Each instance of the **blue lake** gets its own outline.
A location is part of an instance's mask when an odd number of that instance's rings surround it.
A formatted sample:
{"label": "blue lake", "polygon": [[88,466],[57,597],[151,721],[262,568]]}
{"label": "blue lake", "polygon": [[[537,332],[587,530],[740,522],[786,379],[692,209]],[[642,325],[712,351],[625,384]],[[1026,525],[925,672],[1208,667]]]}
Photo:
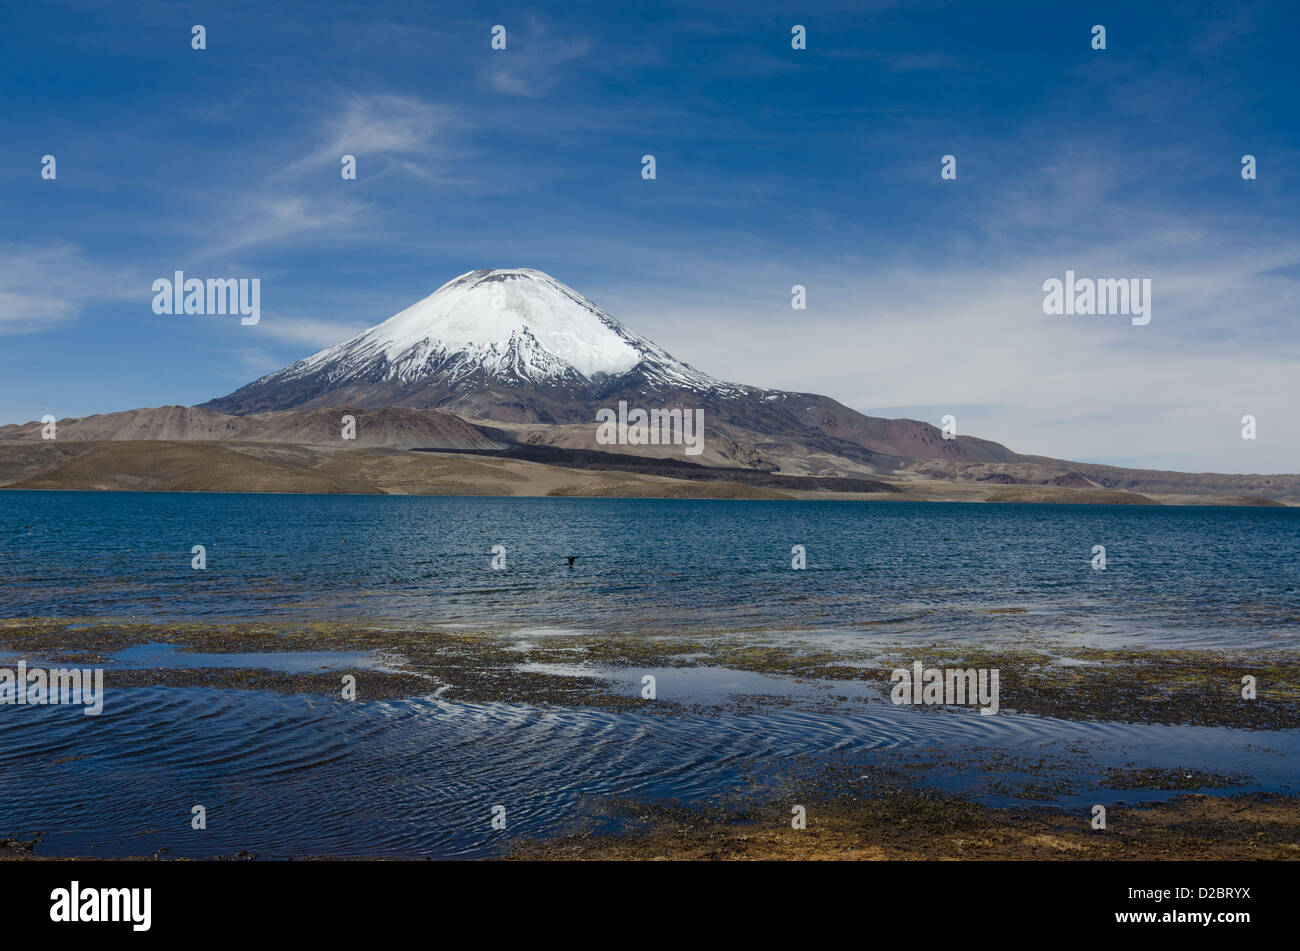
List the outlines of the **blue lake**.
{"label": "blue lake", "polygon": [[[0,616],[166,619],[386,619],[474,628],[553,627],[583,630],[790,629],[858,632],[896,641],[912,638],[999,638],[1031,631],[1109,645],[1144,644],[1174,647],[1290,647],[1300,626],[1300,508],[1107,506],[814,501],[810,502],[260,495],[164,493],[0,492]],[[794,545],[806,546],[807,569],[791,570]],[[195,544],[206,547],[207,570],[190,567]],[[1094,545],[1106,546],[1107,569],[1091,568]],[[506,546],[506,569],[491,569],[494,545]]]}
{"label": "blue lake", "polygon": [[[0,616],[170,621],[335,620],[496,631],[528,638],[573,631],[731,631],[841,643],[1044,642],[1122,647],[1294,649],[1300,614],[1297,509],[888,503],[534,499],[0,492]],[[452,857],[492,854],[516,836],[566,832],[606,796],[708,800],[799,757],[847,756],[890,762],[956,757],[935,780],[950,790],[977,788],[981,778],[1015,779],[984,764],[992,751],[1067,764],[1073,780],[1060,805],[1160,798],[1149,791],[1103,790],[1107,766],[1194,767],[1250,776],[1243,789],[1294,791],[1300,779],[1300,731],[1257,733],[1229,729],[1067,721],[1017,714],[984,718],[964,709],[929,714],[862,696],[860,709],[837,713],[785,709],[747,715],[668,717],[511,704],[454,703],[433,696],[361,703],[260,691],[146,687],[118,691],[97,718],[70,707],[0,707],[0,838],[44,834],[39,854],[231,854],[244,848],[266,857],[332,854]],[[755,689],[764,677],[694,670],[680,681],[698,692]],[[172,648],[144,646],[121,652],[120,667],[184,663]],[[330,658],[304,652],[279,658],[280,670],[327,666]],[[499,803],[508,808],[508,831],[492,830],[489,810]],[[190,830],[190,806],[208,808],[208,831]],[[206,665],[255,665],[255,657],[199,658]],[[793,545],[806,546],[807,570],[791,570]],[[193,545],[206,547],[207,569],[191,569]],[[1093,545],[1106,546],[1107,569],[1091,568]],[[493,545],[506,547],[506,569],[491,568]]]}

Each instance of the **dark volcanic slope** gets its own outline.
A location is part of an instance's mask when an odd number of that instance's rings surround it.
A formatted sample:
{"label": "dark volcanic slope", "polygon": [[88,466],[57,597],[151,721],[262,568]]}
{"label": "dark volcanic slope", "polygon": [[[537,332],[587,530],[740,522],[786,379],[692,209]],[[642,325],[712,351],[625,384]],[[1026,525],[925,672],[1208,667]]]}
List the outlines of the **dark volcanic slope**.
{"label": "dark volcanic slope", "polygon": [[701,465],[672,458],[650,457],[590,450],[579,450],[540,445],[515,445],[493,450],[416,449],[416,451],[479,455],[541,463],[582,470],[617,471],[699,481],[733,481],[752,486],[805,490],[822,490],[857,493],[901,493],[900,489],[892,484],[859,478],[790,476],[763,471]]}
{"label": "dark volcanic slope", "polygon": [[847,458],[883,473],[903,467],[916,460],[944,460],[954,462],[1011,462],[1022,457],[996,442],[965,436],[945,441],[937,427],[916,420],[871,418],[824,396],[725,384],[700,388],[679,386],[638,368],[618,379],[584,383],[536,384],[464,379],[453,385],[444,382],[412,384],[350,382],[338,389],[320,388],[318,382],[305,392],[296,383],[284,388],[259,380],[223,398],[205,403],[201,408],[234,414],[264,412],[271,407],[381,407],[396,406],[435,409],[499,423],[594,424],[599,407],[616,407],[620,400],[639,407],[680,407],[704,410],[706,430],[768,451],[802,454],[814,451]]}

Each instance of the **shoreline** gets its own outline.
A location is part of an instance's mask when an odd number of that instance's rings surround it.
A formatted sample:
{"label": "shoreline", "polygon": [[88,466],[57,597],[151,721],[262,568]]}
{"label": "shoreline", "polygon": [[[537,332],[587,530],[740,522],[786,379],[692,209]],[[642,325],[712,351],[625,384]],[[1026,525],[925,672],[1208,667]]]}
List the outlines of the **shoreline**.
{"label": "shoreline", "polygon": [[[635,824],[624,832],[581,833],[517,843],[503,858],[515,861],[1223,861],[1300,859],[1300,796],[1268,794],[1225,795],[1188,794],[1163,802],[1107,806],[1105,829],[1093,828],[1092,810],[1043,807],[996,808],[928,788],[856,782],[847,773],[834,782],[825,778],[821,788],[806,784],[793,787],[781,799],[740,797],[712,807],[654,804],[625,807]],[[793,828],[795,806],[802,806],[803,828]]]}
{"label": "shoreline", "polygon": [[1139,478],[1122,488],[1106,488],[1100,484],[1056,485],[995,472],[950,481],[925,470],[839,477],[775,473],[741,468],[705,467],[675,473],[649,457],[636,463],[612,461],[583,468],[587,455],[567,464],[451,450],[431,450],[211,440],[36,441],[0,439],[0,489],[16,491],[194,492],[302,495],[398,495],[459,497],[890,501],[1159,506],[1297,507],[1300,499],[1262,494],[1275,478],[1249,474],[1209,474],[1227,486],[1217,491],[1198,491],[1194,484],[1157,482],[1145,487]]}
{"label": "shoreline", "polygon": [[[1110,722],[1222,727],[1266,731],[1300,729],[1300,650],[1108,649],[1031,640],[1022,647],[984,647],[973,644],[878,644],[852,649],[790,638],[778,644],[760,634],[702,631],[686,635],[576,632],[532,638],[494,631],[424,630],[418,626],[378,627],[352,621],[163,624],[36,619],[0,620],[0,654],[56,666],[104,665],[106,688],[198,686],[326,695],[337,694],[342,674],[356,676],[359,700],[396,699],[433,695],[452,701],[535,704],[680,715],[785,708],[832,711],[856,704],[890,704],[891,672],[921,659],[927,667],[999,669],[1002,711],[1082,722]],[[644,671],[743,673],[758,679],[729,702],[643,702],[633,682]],[[285,670],[274,658],[290,654],[358,654],[369,655],[365,665],[323,663],[318,670]],[[152,646],[169,650],[168,663],[153,667],[115,664],[116,652]],[[185,664],[187,655],[238,655],[241,665]],[[1255,677],[1259,696],[1248,701],[1240,695],[1244,676]]]}

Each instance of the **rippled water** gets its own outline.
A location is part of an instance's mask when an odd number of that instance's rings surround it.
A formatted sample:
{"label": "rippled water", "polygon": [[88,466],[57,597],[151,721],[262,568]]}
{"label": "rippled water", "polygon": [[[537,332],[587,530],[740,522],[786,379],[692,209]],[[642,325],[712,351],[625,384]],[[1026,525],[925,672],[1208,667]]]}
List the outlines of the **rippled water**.
{"label": "rippled water", "polygon": [[[157,619],[234,618],[383,618],[481,628],[552,627],[588,630],[793,628],[867,632],[895,641],[913,637],[992,638],[1044,632],[1096,642],[1177,646],[1292,646],[1300,620],[1299,508],[943,504],[937,503],[534,499],[200,494],[7,492],[0,494],[0,616],[126,616]],[[791,571],[791,547],[807,547],[807,571]],[[192,545],[207,547],[207,571],[190,568]],[[491,570],[491,548],[506,545],[507,570]],[[1092,545],[1106,546],[1107,569],[1091,570]],[[1010,607],[1024,613],[989,614]]]}
{"label": "rippled water", "polygon": [[[1300,607],[1295,509],[1192,508],[884,503],[527,499],[0,492],[0,616],[171,619],[347,619],[504,630],[528,641],[592,630],[686,631],[699,627],[861,646],[869,642],[1020,641],[1029,636],[1111,645],[1233,648],[1294,647]],[[188,687],[116,690],[98,718],[67,707],[0,707],[0,838],[44,833],[43,854],[212,854],[466,856],[490,854],[515,837],[564,832],[608,796],[708,799],[780,770],[795,757],[849,754],[886,765],[954,755],[935,781],[1000,804],[1013,794],[981,789],[979,780],[1017,778],[984,763],[991,750],[1070,764],[1074,781],[1059,802],[1095,803],[1106,765],[1204,768],[1253,777],[1243,789],[1293,790],[1300,781],[1300,731],[1249,733],[1225,729],[1066,722],[1049,718],[893,707],[868,689],[835,688],[848,699],[835,713],[781,709],[760,714],[670,717],[419,699],[348,703],[320,697]],[[266,666],[295,671],[376,663],[360,655],[189,655],[147,644],[120,652],[117,666]],[[776,677],[712,669],[660,671],[661,697],[678,690],[698,700],[782,690]],[[618,691],[635,694],[640,673],[609,671]],[[507,806],[507,832],[490,829],[491,807]],[[807,546],[807,571],[789,569],[794,544]],[[190,807],[208,810],[208,830],[190,830]],[[1159,793],[1110,791],[1105,801],[1158,798]],[[506,545],[508,570],[491,570],[491,548]],[[195,544],[207,546],[208,570],[189,568]],[[1095,544],[1107,546],[1107,570],[1089,567]],[[821,688],[785,682],[786,694],[804,695]]]}
{"label": "rippled water", "polygon": [[[256,692],[144,688],[120,692],[98,719],[69,708],[27,708],[0,721],[0,830],[8,834],[46,833],[40,850],[48,854],[139,855],[167,847],[172,855],[204,856],[249,850],[264,858],[328,854],[453,857],[490,854],[516,837],[568,831],[591,810],[585,798],[609,795],[701,800],[741,786],[744,777],[799,754],[875,756],[888,765],[936,747],[949,751],[971,745],[1029,755],[1077,755],[1083,743],[1099,767],[1140,758],[1145,765],[1177,767],[1214,760],[1218,769],[1247,769],[1256,779],[1247,789],[1275,789],[1295,780],[1298,733],[1256,734],[1201,728],[1076,724],[1029,716],[991,718],[959,712],[924,715],[878,702],[849,717],[785,711],[762,715],[682,719],[587,711],[541,710],[525,706],[457,704],[430,699],[364,704]],[[197,803],[207,807],[208,830],[190,830],[190,808]],[[491,809],[506,806],[507,830],[491,830]],[[1098,793],[1085,782],[1083,789],[1063,802],[1092,803]],[[1107,794],[1106,802],[1159,798],[1151,793]],[[953,773],[948,786],[959,789],[971,777]]]}

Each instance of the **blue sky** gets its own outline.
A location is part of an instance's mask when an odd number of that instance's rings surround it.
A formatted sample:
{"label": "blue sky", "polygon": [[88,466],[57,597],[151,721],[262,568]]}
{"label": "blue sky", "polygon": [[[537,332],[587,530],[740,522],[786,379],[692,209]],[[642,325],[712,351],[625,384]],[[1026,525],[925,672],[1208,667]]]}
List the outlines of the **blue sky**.
{"label": "blue sky", "polygon": [[[865,413],[932,420],[952,412],[962,433],[994,438],[1021,451],[1129,465],[1240,472],[1300,472],[1300,107],[1295,4],[1093,3],[610,4],[6,2],[0,22],[0,423],[204,401],[376,323],[470,268],[529,266],[548,271],[688,363],[728,380],[828,394]],[[178,268],[192,277],[260,277],[262,322],[154,316],[151,283]],[[1081,276],[1152,278],[1152,322],[1044,315],[1042,282],[1072,269]],[[808,310],[790,309],[791,285],[808,287]],[[358,157],[357,181],[340,178],[341,154]],[[941,155],[957,156],[957,180],[940,180]],[[1257,416],[1259,439],[1240,439],[1242,415]],[[191,25],[207,27],[207,50],[190,49]],[[1242,181],[1239,162],[1255,154],[1259,179]],[[792,25],[807,27],[808,49],[790,49]],[[492,25],[507,27],[507,50],[490,49]],[[57,180],[40,179],[42,155],[57,157]],[[640,158],[654,153],[658,178],[643,182]],[[1091,49],[1092,25],[1107,27],[1107,50]]]}

